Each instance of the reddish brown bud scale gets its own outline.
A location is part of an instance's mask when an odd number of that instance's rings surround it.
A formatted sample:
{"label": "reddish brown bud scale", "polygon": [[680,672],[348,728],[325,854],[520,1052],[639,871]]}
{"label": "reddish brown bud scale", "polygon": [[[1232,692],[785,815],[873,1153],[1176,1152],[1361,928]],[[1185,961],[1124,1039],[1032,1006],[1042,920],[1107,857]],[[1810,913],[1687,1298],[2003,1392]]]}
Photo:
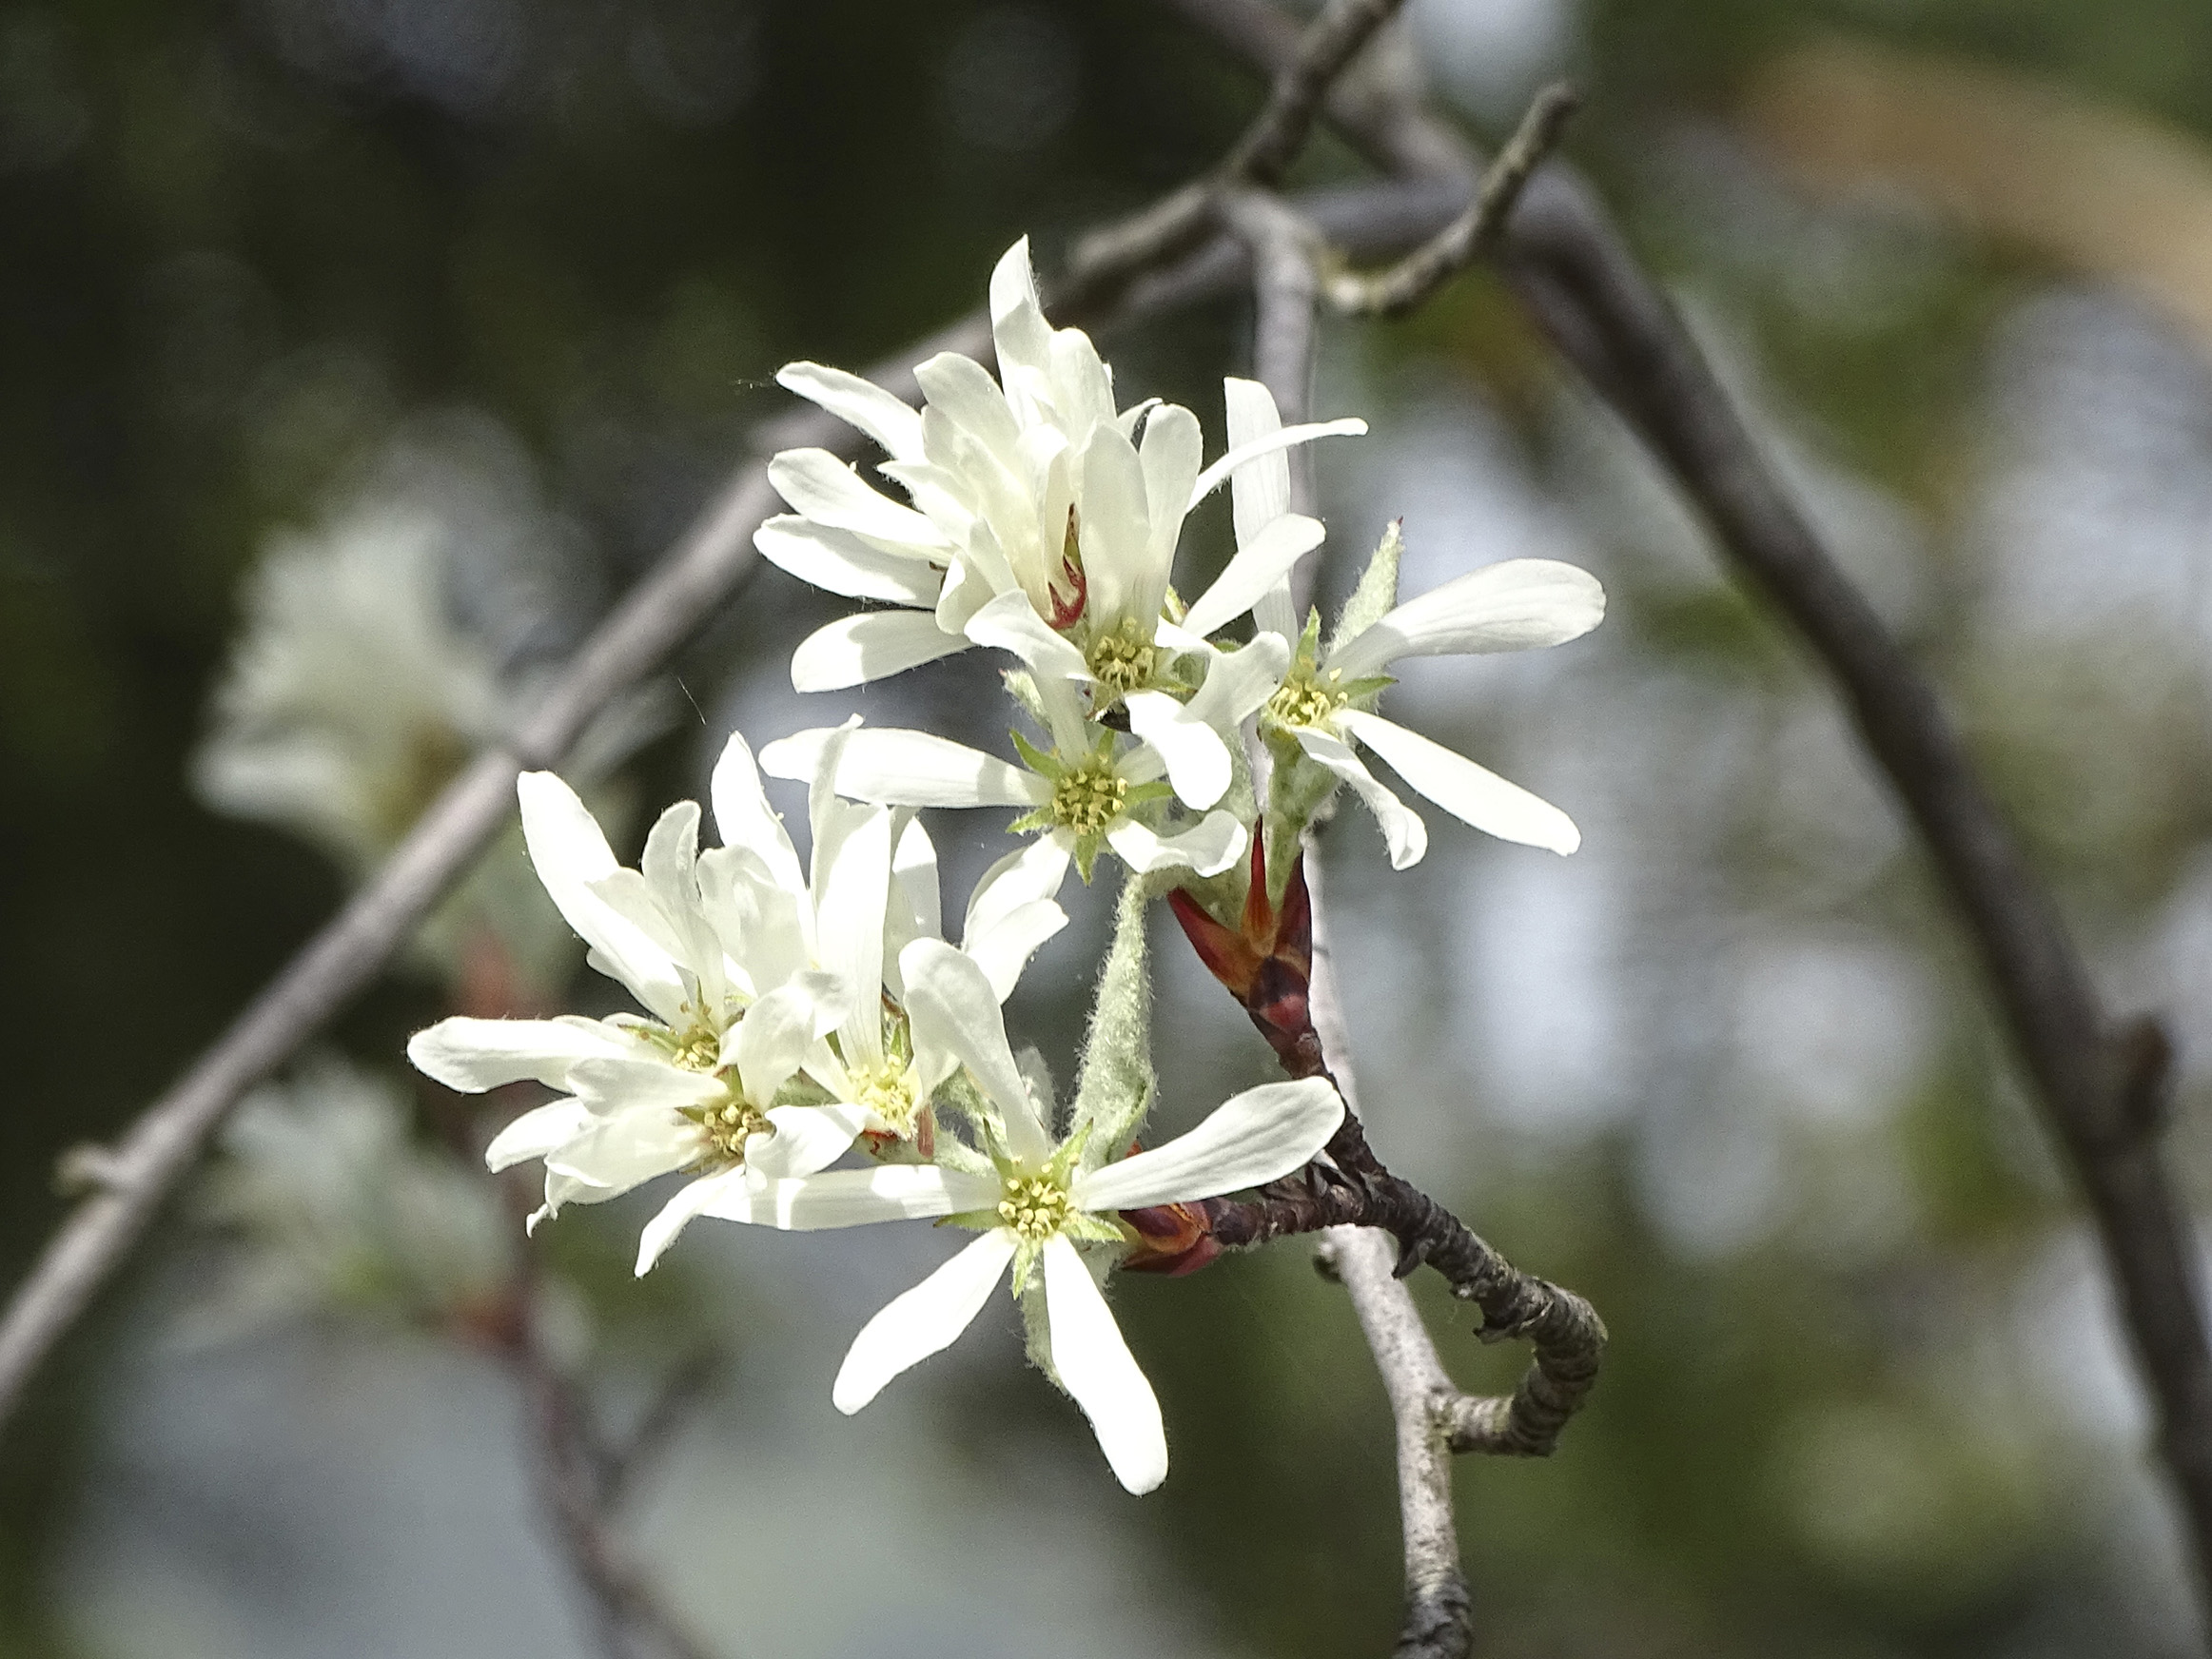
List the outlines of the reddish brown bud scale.
{"label": "reddish brown bud scale", "polygon": [[1121,1264],[1123,1270],[1180,1278],[1203,1268],[1223,1253],[1223,1245],[1213,1235],[1213,1224],[1221,1206],[1220,1200],[1208,1199],[1187,1203],[1175,1203],[1120,1212],[1123,1222],[1139,1237],[1137,1244]]}
{"label": "reddish brown bud scale", "polygon": [[1311,1022],[1308,1001],[1312,953],[1310,896],[1303,877],[1302,854],[1292,862],[1280,912],[1269,900],[1263,833],[1252,836],[1249,881],[1239,927],[1232,929],[1208,914],[1186,890],[1170,892],[1170,906],[1202,962],[1235,996],[1293,1077],[1316,1076],[1322,1068],[1321,1046]]}

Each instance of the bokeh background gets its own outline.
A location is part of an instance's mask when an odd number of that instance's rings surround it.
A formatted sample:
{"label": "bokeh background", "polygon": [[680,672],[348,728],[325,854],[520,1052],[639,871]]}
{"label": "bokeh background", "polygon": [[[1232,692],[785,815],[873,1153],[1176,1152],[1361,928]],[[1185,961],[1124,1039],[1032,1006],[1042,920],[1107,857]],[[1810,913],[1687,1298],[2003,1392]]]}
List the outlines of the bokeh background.
{"label": "bokeh background", "polygon": [[[863,366],[975,304],[995,256],[1027,232],[1047,264],[1084,224],[1142,202],[1212,159],[1257,101],[1250,75],[1142,0],[972,5],[935,0],[91,0],[0,10],[0,987],[11,1035],[0,1134],[0,1266],[16,1273],[61,1215],[56,1157],[127,1122],[332,908],[380,844],[678,531],[785,398],[769,378],[792,356]],[[1328,325],[1315,406],[1376,423],[1318,458],[1339,582],[1389,517],[1405,517],[1409,590],[1515,555],[1584,562],[1613,597],[1598,634],[1535,657],[1414,662],[1392,709],[1567,807],[1586,835],[1573,860],[1488,842],[1437,814],[1428,862],[1396,876],[1356,811],[1327,849],[1374,1141],[1526,1266],[1590,1295],[1615,1333],[1601,1388],[1550,1462],[1461,1464],[1459,1513],[1488,1653],[1552,1657],[2170,1655],[2195,1641],[2173,1525],[2090,1247],[1927,866],[1801,653],[1727,580],[1671,489],[1480,272],[1402,324]],[[1408,26],[1443,109],[1489,136],[1558,72],[1590,94],[1571,139],[1851,572],[1942,683],[2118,1006],[2163,1010],[2181,1046],[2176,1155],[2195,1193],[2212,1171],[2212,10],[2180,0],[1411,0]],[[514,1383],[454,1313],[512,1255],[511,1220],[450,1152],[399,1050],[455,993],[606,1007],[504,847],[431,938],[249,1114],[0,1439],[0,1652],[110,1659],[594,1652],[592,1628],[534,1500]],[[643,1288],[625,1267],[649,1195],[542,1234],[567,1355],[617,1416],[702,1339],[723,1356],[716,1385],[640,1488],[625,1533],[673,1605],[728,1656],[1383,1652],[1398,1613],[1398,1544],[1386,1411],[1346,1304],[1293,1244],[1117,1297],[1172,1426],[1174,1475],[1142,1502],[1112,1486],[1073,1407],[1023,1370],[1010,1309],[847,1422],[827,1389],[849,1334],[944,1245],[933,1234],[755,1238],[701,1225]],[[839,699],[790,693],[787,651],[832,604],[770,569],[594,747],[594,804],[629,825],[701,785],[720,739],[867,715],[995,738],[983,666],[964,660]],[[1169,935],[1162,939],[1160,1049],[1171,1122],[1267,1074],[1265,1048]],[[1248,370],[1248,306],[1229,302],[1109,344],[1124,392],[1186,401],[1220,440],[1220,375]],[[1029,974],[1014,1014],[1065,1076],[1110,896],[1104,882]],[[996,847],[990,813],[936,823],[955,898]],[[1519,1356],[1480,1351],[1429,1300],[1447,1358],[1468,1386],[1505,1383]],[[1221,510],[1195,520],[1186,569],[1224,556]],[[1357,175],[1325,139],[1301,179]]]}

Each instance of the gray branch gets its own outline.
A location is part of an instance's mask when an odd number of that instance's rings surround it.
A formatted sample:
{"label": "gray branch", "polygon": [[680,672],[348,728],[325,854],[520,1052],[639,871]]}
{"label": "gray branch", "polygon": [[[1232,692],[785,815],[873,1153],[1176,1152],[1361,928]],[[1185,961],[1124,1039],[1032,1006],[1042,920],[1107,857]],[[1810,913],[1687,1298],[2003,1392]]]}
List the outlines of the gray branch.
{"label": "gray branch", "polygon": [[1560,83],[1545,88],[1534,100],[1511,140],[1485,171],[1465,211],[1439,233],[1387,270],[1367,274],[1345,271],[1335,274],[1326,287],[1331,303],[1346,313],[1400,316],[1421,304],[1458,273],[1494,249],[1532,174],[1557,145],[1580,100],[1574,89]]}
{"label": "gray branch", "polygon": [[[1657,283],[1641,267],[1589,186],[1569,167],[1555,165],[1534,177],[1503,233],[1505,274],[1558,348],[1651,446],[1704,517],[1727,560],[1784,614],[1837,684],[1867,746],[1903,802],[1970,934],[2013,1041],[2094,1216],[2129,1345],[2156,1403],[2160,1450],[2184,1508],[2201,1594],[2212,1588],[2212,1362],[2194,1234],[2159,1143],[2170,1082],[2170,1046],[2154,1020],[2110,1018],[2057,911],[1975,772],[1931,683],[1842,572],[1772,470]],[[1421,118],[1401,107],[1381,113],[1338,88],[1322,102],[1325,118],[1378,165],[1439,173],[1432,153],[1451,130],[1432,121],[1419,142],[1407,137]],[[1266,74],[1280,74],[1296,50],[1297,29],[1263,0],[1165,0]]]}
{"label": "gray branch", "polygon": [[[1460,1562],[1453,1498],[1451,1448],[1447,1442],[1455,1403],[1465,1398],[1452,1384],[1405,1283],[1395,1275],[1398,1251],[1392,1237],[1374,1228],[1332,1227],[1323,1236],[1321,1263],[1347,1290],[1390,1400],[1396,1430],[1401,1531],[1405,1567],[1405,1610],[1394,1659],[1465,1659],[1473,1641],[1472,1602]],[[1327,924],[1321,860],[1309,850],[1305,868],[1313,917],[1313,956],[1307,1005],[1348,1111],[1360,1114],[1353,1055]]]}

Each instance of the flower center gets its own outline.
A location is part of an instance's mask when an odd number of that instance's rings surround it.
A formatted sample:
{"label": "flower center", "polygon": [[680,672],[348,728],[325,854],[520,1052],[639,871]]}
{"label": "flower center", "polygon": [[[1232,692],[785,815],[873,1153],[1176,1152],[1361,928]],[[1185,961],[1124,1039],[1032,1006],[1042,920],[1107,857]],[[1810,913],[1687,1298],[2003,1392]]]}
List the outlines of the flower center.
{"label": "flower center", "polygon": [[1073,1201],[1066,1186],[1047,1176],[1010,1178],[1004,1183],[1004,1194],[996,1211],[1002,1221],[1025,1242],[1038,1244],[1060,1233],[1075,1213]]}
{"label": "flower center", "polygon": [[724,1164],[741,1162],[749,1136],[773,1131],[766,1113],[734,1089],[723,1103],[691,1110],[716,1161]]}
{"label": "flower center", "polygon": [[1324,679],[1311,664],[1302,662],[1295,666],[1283,683],[1270,698],[1264,711],[1268,719],[1281,726],[1327,729],[1331,715],[1350,703],[1350,695],[1335,688],[1341,679],[1341,670],[1331,670]]}
{"label": "flower center", "polygon": [[912,1133],[918,1104],[911,1076],[905,1065],[892,1059],[875,1067],[862,1069],[852,1074],[855,1103],[874,1114],[904,1139]]}
{"label": "flower center", "polygon": [[704,1073],[712,1073],[719,1069],[721,1039],[709,1025],[695,1025],[686,1031],[674,1037],[670,1046],[671,1060],[679,1067]]}
{"label": "flower center", "polygon": [[1125,622],[1121,627],[1092,642],[1087,654],[1087,663],[1095,679],[1120,695],[1145,687],[1155,679],[1159,649],[1141,636],[1135,625]]}
{"label": "flower center", "polygon": [[1054,822],[1070,830],[1080,837],[1099,834],[1124,811],[1130,786],[1114,770],[1109,760],[1095,756],[1064,773],[1055,783],[1049,810]]}

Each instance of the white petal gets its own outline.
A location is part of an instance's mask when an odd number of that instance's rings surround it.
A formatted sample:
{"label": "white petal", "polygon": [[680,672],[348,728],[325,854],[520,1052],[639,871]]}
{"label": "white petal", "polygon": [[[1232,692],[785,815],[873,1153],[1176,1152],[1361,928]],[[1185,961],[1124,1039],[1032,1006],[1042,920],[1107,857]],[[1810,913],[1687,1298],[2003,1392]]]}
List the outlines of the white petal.
{"label": "white petal", "polygon": [[1132,732],[1157,750],[1166,764],[1167,775],[1179,798],[1195,810],[1211,808],[1225,793],[1231,780],[1231,761],[1221,733],[1184,704],[1163,692],[1131,692],[1125,698]]}
{"label": "white petal", "polygon": [[961,634],[945,633],[929,611],[896,610],[858,614],[826,625],[808,636],[793,653],[790,670],[794,689],[803,692],[840,690],[883,678],[969,648],[969,642]]}
{"label": "white petal", "polygon": [[1393,609],[1371,627],[1329,654],[1328,665],[1351,679],[1372,674],[1399,657],[1428,654],[1476,654],[1548,647],[1576,638],[1595,627],[1604,615],[1604,593],[1596,579],[1579,567],[1546,559],[1513,559],[1495,564],[1460,576]]}
{"label": "white petal", "polygon": [[849,1148],[866,1122],[866,1112],[843,1102],[825,1105],[773,1107],[766,1115],[774,1127],[773,1134],[750,1137],[746,1147],[745,1165],[767,1178],[791,1179],[810,1177],[835,1161]]}
{"label": "white petal", "polygon": [[453,1016],[413,1035],[407,1045],[407,1057],[416,1067],[443,1085],[466,1093],[477,1093],[527,1079],[564,1089],[570,1067],[578,1060],[629,1054],[636,1044],[617,1027],[573,1016],[551,1020],[490,1020]]}
{"label": "white petal", "polygon": [[642,1229],[634,1273],[641,1278],[678,1237],[689,1220],[703,1213],[709,1213],[729,1188],[741,1187],[748,1178],[742,1166],[685,1183]]}
{"label": "white petal", "polygon": [[546,1155],[546,1169],[595,1188],[602,1200],[695,1162],[704,1147],[696,1126],[674,1114],[632,1112],[602,1120],[580,1136]]}
{"label": "white petal", "polygon": [[667,808],[650,830],[638,869],[660,908],[673,918],[696,908],[695,869],[701,811],[696,802],[678,801]]}
{"label": "white petal", "polygon": [[775,377],[780,384],[813,402],[871,437],[893,459],[905,459],[918,457],[921,451],[919,413],[883,388],[845,371],[807,361],[794,361],[784,366]]}
{"label": "white petal", "polygon": [[[1235,545],[1241,550],[1252,545],[1263,530],[1291,510],[1289,468],[1286,452],[1279,449],[1264,452],[1232,470],[1232,501]],[[1282,431],[1280,413],[1270,391],[1260,381],[1231,378],[1223,380],[1227,442],[1231,453]]]}
{"label": "white petal", "polygon": [[980,928],[970,927],[963,937],[961,949],[983,968],[1001,1005],[1009,997],[1029,959],[1045,943],[1067,927],[1068,915],[1058,904],[1047,899],[1021,905]]}
{"label": "white petal", "polygon": [[1321,1078],[1264,1084],[1233,1096],[1187,1134],[1078,1178],[1072,1195],[1083,1209],[1102,1212],[1196,1200],[1263,1184],[1302,1167],[1322,1148],[1342,1120],[1344,1107],[1334,1086]]}
{"label": "white petal", "polygon": [[1285,578],[1275,583],[1254,603],[1253,612],[1256,631],[1276,634],[1287,639],[1301,633],[1289,581]]}
{"label": "white petal", "polygon": [[[793,1077],[812,1044],[834,1027],[855,1000],[853,982],[826,973],[805,974],[755,1000],[723,1039],[721,1063],[734,1066],[747,1098],[765,1103]],[[875,1008],[874,985],[871,980],[867,999],[871,1014]]]}
{"label": "white petal", "polygon": [[795,1179],[754,1179],[721,1193],[704,1213],[722,1219],[789,1230],[822,1230],[904,1220],[933,1218],[995,1205],[1002,1190],[996,1180],[949,1172],[933,1165],[890,1164],[871,1168],[830,1171]]}
{"label": "white petal", "polygon": [[1078,328],[1064,328],[1053,331],[1049,344],[1050,370],[1047,378],[1063,427],[1079,438],[1097,423],[1115,421],[1110,370],[1104,363],[1089,337]]}
{"label": "white petal", "polygon": [[891,814],[885,808],[845,808],[816,837],[817,953],[823,966],[840,976],[851,994],[839,1027],[842,1052],[847,1065],[873,1067],[881,1063],[883,1019],[881,1001],[883,940],[890,888]]}
{"label": "white petal", "polygon": [[1319,521],[1300,515],[1282,514],[1241,547],[1213,584],[1191,605],[1182,626],[1199,636],[1212,634],[1248,611],[1270,589],[1284,578],[1299,558],[1321,543],[1326,532]]}
{"label": "white petal", "polygon": [[917,1285],[882,1308],[858,1334],[832,1386],[832,1401],[839,1411],[850,1415],[868,1404],[892,1377],[952,1343],[973,1320],[1002,1278],[1016,1248],[1012,1233],[1001,1228],[981,1236]]}
{"label": "white petal", "polygon": [[597,1119],[581,1102],[564,1098],[523,1113],[501,1130],[485,1150],[486,1168],[496,1173],[522,1161],[547,1156],[592,1127]]}
{"label": "white petal", "polygon": [[[839,792],[853,798],[881,804],[924,807],[1034,806],[1049,791],[1026,771],[950,740],[919,732],[864,729],[851,734],[834,782]],[[812,778],[821,745],[828,740],[830,728],[793,734],[765,747],[761,763],[770,775],[788,778]]]}
{"label": "white petal", "polygon": [[1473,827],[1507,840],[1570,854],[1579,847],[1579,832],[1567,814],[1537,796],[1421,735],[1376,715],[1346,710],[1336,716],[1344,729],[1388,762],[1413,789]]}
{"label": "white petal", "polygon": [[885,551],[854,534],[794,516],[779,515],[765,521],[754,535],[754,547],[772,563],[805,581],[828,591],[849,596],[882,600],[911,607],[931,608],[937,603],[945,574],[919,554]]}
{"label": "white petal", "polygon": [[819,523],[918,549],[949,548],[948,537],[929,517],[875,491],[834,456],[822,449],[799,449],[780,452],[768,464],[770,481],[795,512]]}
{"label": "white petal", "polygon": [[977,644],[1009,651],[1037,675],[1067,680],[1087,680],[1090,676],[1084,654],[1039,616],[1028,595],[1018,589],[998,595],[975,613],[966,625],[967,636]]}
{"label": "white petal", "polygon": [[1003,255],[991,276],[989,291],[994,342],[1003,380],[1018,365],[1043,374],[1049,369],[1051,330],[1039,303],[1026,235]]}
{"label": "white petal", "polygon": [[919,817],[907,813],[895,844],[891,870],[892,884],[884,937],[884,978],[893,994],[903,997],[903,982],[897,980],[896,952],[916,937],[943,938],[940,868],[934,846]]}
{"label": "white petal", "polygon": [[949,1072],[953,1064],[965,1064],[1002,1116],[1009,1152],[1018,1159],[1038,1163],[1050,1154],[1050,1143],[1009,1049],[997,993],[982,967],[969,957],[939,941],[920,940],[908,946],[901,958],[917,1061],[932,1084]]}
{"label": "white petal", "polygon": [[1310,728],[1293,728],[1293,733],[1306,754],[1350,786],[1374,814],[1385,837],[1393,869],[1403,869],[1419,861],[1427,849],[1427,834],[1423,821],[1368,771],[1354,751],[1335,735]]}
{"label": "white petal", "polygon": [[1014,466],[1021,429],[999,386],[985,368],[964,354],[945,351],[915,367],[916,380],[932,409],[938,410],[1008,466]]}
{"label": "white petal", "polygon": [[1054,899],[1065,882],[1069,860],[1067,850],[1047,836],[1035,838],[1019,849],[1001,858],[988,869],[972,890],[964,921],[963,940],[991,927],[1016,909],[1034,901]]}
{"label": "white petal", "polygon": [[1188,867],[1201,875],[1218,874],[1239,861],[1245,849],[1249,839],[1243,826],[1230,813],[1217,810],[1209,813],[1199,825],[1176,835],[1164,837],[1126,817],[1107,830],[1106,839],[1116,854],[1131,869],[1141,874],[1168,868]]}
{"label": "white petal", "polygon": [[712,1074],[679,1066],[664,1054],[639,1045],[639,1050],[626,1057],[579,1061],[572,1067],[568,1087],[604,1116],[634,1111],[670,1115],[684,1107],[701,1104],[721,1098],[725,1086]]}
{"label": "white petal", "polygon": [[1241,467],[1263,456],[1331,435],[1362,436],[1368,430],[1366,421],[1356,417],[1324,422],[1306,423],[1286,427],[1231,449],[1202,473],[1196,481],[1188,504],[1192,508]]}
{"label": "white petal", "polygon": [[562,915],[648,1008],[674,1022],[687,994],[675,965],[666,949],[593,890],[591,885],[615,874],[618,867],[598,826],[571,788],[550,771],[521,772],[517,781],[526,845],[543,885]]}
{"label": "white petal", "polygon": [[1234,733],[1242,721],[1261,709],[1282,682],[1287,667],[1291,650],[1282,635],[1262,631],[1243,649],[1211,654],[1204,682],[1186,706],[1190,717],[1204,721],[1226,737]]}
{"label": "white petal", "polygon": [[1075,1248],[1065,1236],[1055,1236],[1044,1245],[1043,1267],[1054,1370],[1087,1417],[1116,1477],[1128,1492],[1141,1494],[1156,1489],[1165,1480],[1168,1463],[1163,1420],[1155,1394],[1129,1351],[1098,1287]]}
{"label": "white petal", "polygon": [[761,858],[773,881],[787,892],[803,893],[809,887],[788,832],[767,801],[753,753],[741,735],[734,731],[713,772],[710,792],[718,836],[725,847],[747,849]]}
{"label": "white petal", "polygon": [[1153,569],[1144,472],[1137,451],[1113,426],[1093,427],[1082,456],[1083,493],[1079,537],[1086,581],[1086,615],[1096,628],[1110,629],[1128,619],[1140,621],[1147,637],[1158,612],[1158,601],[1145,610],[1142,595],[1165,587],[1166,568]]}
{"label": "white petal", "polygon": [[1147,570],[1157,573],[1157,588],[1139,595],[1134,607],[1138,616],[1155,617],[1162,607],[1192,486],[1201,468],[1203,441],[1197,418],[1186,408],[1167,403],[1152,413],[1145,425],[1141,453],[1148,523]]}

